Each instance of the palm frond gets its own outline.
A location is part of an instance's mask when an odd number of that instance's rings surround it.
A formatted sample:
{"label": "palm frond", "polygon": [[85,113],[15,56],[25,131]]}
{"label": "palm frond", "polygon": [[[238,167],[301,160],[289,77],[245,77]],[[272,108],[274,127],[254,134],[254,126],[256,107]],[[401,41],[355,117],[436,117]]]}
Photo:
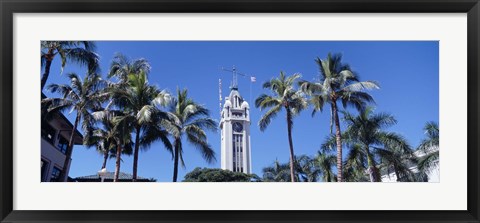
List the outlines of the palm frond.
{"label": "palm frond", "polygon": [[255,105],[257,108],[264,109],[279,105],[282,102],[278,100],[278,99],[271,96],[265,94],[261,94],[255,101]]}
{"label": "palm frond", "polygon": [[439,151],[435,151],[424,156],[419,159],[417,166],[419,170],[420,171],[425,173],[439,166]]}
{"label": "palm frond", "polygon": [[207,163],[212,163],[216,161],[215,154],[215,153],[211,146],[204,140],[198,137],[196,136],[198,135],[191,134],[188,132],[186,133],[188,141],[194,145],[201,153],[201,154],[205,161],[209,162]]}
{"label": "palm frond", "polygon": [[264,131],[270,123],[272,119],[276,117],[277,114],[281,111],[282,107],[283,106],[277,105],[266,112],[261,118],[258,123],[259,126],[261,131]]}

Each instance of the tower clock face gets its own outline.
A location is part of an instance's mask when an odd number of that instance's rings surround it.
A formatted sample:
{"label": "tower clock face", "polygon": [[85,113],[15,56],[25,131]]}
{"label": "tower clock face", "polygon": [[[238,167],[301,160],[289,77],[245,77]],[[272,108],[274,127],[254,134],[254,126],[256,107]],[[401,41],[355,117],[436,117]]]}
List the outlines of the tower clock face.
{"label": "tower clock face", "polygon": [[238,122],[233,123],[233,127],[232,125],[234,131],[237,132],[242,132],[243,128],[242,124]]}

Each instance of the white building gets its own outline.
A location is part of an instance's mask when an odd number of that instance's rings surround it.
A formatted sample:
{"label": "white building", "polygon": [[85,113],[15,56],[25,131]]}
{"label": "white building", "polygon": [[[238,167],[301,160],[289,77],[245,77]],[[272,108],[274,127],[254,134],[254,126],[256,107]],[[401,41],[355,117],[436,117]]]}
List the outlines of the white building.
{"label": "white building", "polygon": [[250,110],[249,105],[241,96],[235,83],[235,81],[231,88],[230,94],[225,100],[221,114],[220,129],[221,127],[221,169],[230,170],[236,172],[241,172],[249,174],[252,173],[251,160],[250,126]]}

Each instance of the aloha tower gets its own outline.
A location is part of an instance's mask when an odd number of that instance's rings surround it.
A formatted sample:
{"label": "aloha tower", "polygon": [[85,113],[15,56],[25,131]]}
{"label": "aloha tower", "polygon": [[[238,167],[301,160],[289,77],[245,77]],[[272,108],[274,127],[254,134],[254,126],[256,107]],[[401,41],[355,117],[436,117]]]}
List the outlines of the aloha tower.
{"label": "aloha tower", "polygon": [[241,96],[238,88],[237,77],[237,73],[234,66],[233,71],[233,80],[230,89],[230,93],[228,97],[225,97],[225,101],[220,113],[221,117],[220,121],[221,137],[221,169],[230,170],[234,172],[241,172],[249,174],[252,173],[251,160],[250,126],[250,110],[248,102]]}

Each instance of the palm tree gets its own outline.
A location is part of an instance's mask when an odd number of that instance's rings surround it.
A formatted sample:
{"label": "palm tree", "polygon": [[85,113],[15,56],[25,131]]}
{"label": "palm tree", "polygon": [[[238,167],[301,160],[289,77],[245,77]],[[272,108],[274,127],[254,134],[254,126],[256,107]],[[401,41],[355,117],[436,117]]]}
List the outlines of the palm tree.
{"label": "palm tree", "polygon": [[387,147],[384,149],[378,148],[376,151],[377,155],[380,157],[381,163],[380,167],[384,169],[389,176],[390,170],[393,170],[397,179],[395,180],[398,182],[402,181],[405,182],[410,182],[417,181],[417,177],[415,173],[409,168],[418,162],[416,158],[411,151],[406,151],[401,149],[397,147],[391,148]]}
{"label": "palm tree", "polygon": [[331,110],[330,133],[334,122],[336,131],[335,131],[337,151],[337,181],[340,182],[343,180],[342,155],[342,140],[338,111],[337,101],[341,99],[344,109],[348,106],[354,106],[357,110],[362,111],[365,107],[367,103],[374,102],[372,97],[363,90],[372,89],[379,89],[378,84],[372,81],[366,81],[360,82],[358,77],[351,69],[349,65],[342,63],[342,58],[341,54],[331,55],[329,52],[327,59],[323,60],[317,57],[315,60],[320,70],[320,76],[319,80],[314,82],[302,81],[299,82],[302,90],[306,93],[311,96],[310,103],[314,109],[313,115],[317,111],[322,111],[324,104],[327,103],[331,105]]}
{"label": "palm tree", "polygon": [[262,181],[266,182],[287,182],[291,181],[290,168],[288,163],[284,164],[280,163],[277,158],[271,167],[269,166],[262,169],[263,175]]}
{"label": "palm tree", "polygon": [[[119,140],[118,135],[118,127],[115,127],[113,120],[110,115],[108,116],[102,117],[101,123],[104,128],[97,128],[92,130],[85,133],[84,140],[83,144],[89,148],[94,146],[98,152],[103,156],[103,160],[101,168],[102,169],[106,168],[107,162],[109,158],[117,158],[116,152],[118,147],[116,143],[125,141],[122,146],[121,153],[123,155],[132,155],[132,144],[130,140]],[[92,113],[95,119],[96,112]]]}
{"label": "palm tree", "polygon": [[313,160],[316,167],[321,175],[324,182],[333,182],[336,180],[336,176],[333,171],[332,167],[335,166],[336,162],[336,156],[325,153],[323,153],[319,151]]}
{"label": "palm tree", "polygon": [[344,180],[348,182],[366,182],[370,180],[365,174],[367,171],[367,164],[365,152],[362,150],[361,146],[357,145],[353,145],[348,152],[346,160],[344,164]]}
{"label": "palm tree", "polygon": [[[155,86],[149,85],[146,70],[140,68],[137,73],[130,73],[124,77],[122,72],[116,72],[112,75],[119,79],[119,82],[110,86],[107,91],[111,99],[111,103],[107,107],[112,105],[123,110],[122,120],[131,123],[133,131],[135,135],[134,143],[132,181],[136,181],[137,177],[138,161],[139,152],[142,140],[151,143],[153,140],[142,139],[142,136],[152,135],[145,131],[149,125],[154,125],[157,123],[152,123],[153,118],[152,115],[161,115],[166,118],[167,116],[159,110],[159,107],[167,105],[170,99],[170,95],[165,91],[161,91]],[[165,139],[166,135],[159,135],[154,138],[156,139],[161,138]],[[167,148],[170,146],[165,140],[161,140]],[[134,66],[138,62],[134,61],[129,64]],[[132,72],[136,70],[130,70],[127,72]],[[148,145],[142,148],[148,148]]]}
{"label": "palm tree", "polygon": [[41,41],[41,63],[44,68],[44,72],[41,79],[41,91],[46,84],[50,71],[51,63],[58,54],[60,57],[62,62],[61,67],[62,71],[68,61],[74,62],[79,64],[88,66],[88,73],[95,73],[99,67],[98,60],[99,62],[99,57],[94,51],[96,47],[94,42],[88,41]]}
{"label": "palm tree", "polygon": [[295,157],[296,163],[296,170],[298,177],[297,176],[298,181],[307,182],[317,182],[321,170],[315,161],[317,161],[306,155],[300,155],[302,156]]}
{"label": "palm tree", "polygon": [[88,148],[95,147],[97,151],[103,156],[103,162],[101,168],[102,169],[106,168],[106,165],[110,154],[116,147],[111,129],[113,129],[112,123],[104,122],[105,129],[99,128],[90,131],[85,134],[83,140],[83,144]]}
{"label": "palm tree", "polygon": [[[385,159],[392,160],[383,156],[389,152],[396,151],[396,153],[401,153],[408,157],[413,157],[413,152],[407,142],[402,136],[395,133],[383,131],[383,129],[391,126],[397,123],[396,119],[392,115],[385,113],[373,114],[373,108],[368,107],[356,117],[348,112],[344,112],[344,120],[348,126],[344,134],[344,139],[345,143],[362,151],[358,155],[364,155],[367,161],[368,168],[367,170],[369,174],[371,182],[381,182],[380,173],[377,166],[377,159],[375,159],[375,155]],[[398,171],[400,167],[397,166]]]}
{"label": "palm tree", "polygon": [[48,86],[48,90],[53,93],[58,93],[62,95],[62,98],[46,98],[42,100],[42,104],[48,104],[48,112],[63,111],[67,109],[71,109],[71,112],[76,111],[76,116],[69,141],[63,168],[59,178],[61,180],[66,181],[67,177],[66,174],[70,164],[71,155],[73,150],[74,136],[77,127],[81,120],[83,120],[82,125],[83,129],[86,130],[90,129],[94,124],[94,120],[91,114],[92,110],[98,110],[101,106],[101,104],[104,99],[99,93],[105,83],[98,74],[91,74],[86,76],[83,80],[75,73],[71,73],[67,75],[70,80],[70,85],[58,84],[52,84]]}
{"label": "palm tree", "polygon": [[[119,182],[119,176],[121,165],[121,156],[125,148],[131,147],[132,142],[131,138],[131,134],[133,126],[131,121],[129,119],[131,118],[127,112],[127,114],[122,112],[114,111],[116,112],[107,111],[108,118],[110,119],[114,127],[112,130],[114,140],[117,147],[116,152],[116,158],[114,178],[114,182]],[[117,115],[114,114],[117,113]]]}
{"label": "palm tree", "polygon": [[127,77],[131,74],[138,74],[142,72],[148,75],[150,73],[151,67],[150,63],[145,58],[141,58],[132,60],[126,56],[120,53],[116,53],[110,65],[110,69],[107,77],[110,78],[115,77],[119,80],[116,87],[125,87],[128,83],[129,78]]}
{"label": "palm tree", "polygon": [[438,166],[439,154],[439,128],[437,123],[433,122],[429,122],[425,124],[424,130],[427,137],[424,139],[422,141],[418,148],[418,150],[422,151],[425,155],[421,157],[418,163],[418,167],[419,171],[423,173],[427,173]]}
{"label": "palm tree", "polygon": [[[116,157],[114,178],[113,182],[118,182],[122,158],[120,157],[124,154],[127,155],[131,155],[132,151],[133,143],[131,137],[131,133],[133,130],[134,125],[131,120],[131,116],[123,110],[116,110],[100,109],[92,113],[93,118],[97,121],[101,121],[103,123],[105,130],[102,130],[101,133],[96,132],[96,130],[92,130],[88,131],[87,137],[86,141],[88,142],[87,146],[90,146],[97,138],[100,142],[96,144],[107,142],[110,144],[111,152],[110,157]],[[104,159],[104,166],[106,163]]]}
{"label": "palm tree", "polygon": [[290,169],[291,181],[295,183],[294,159],[295,159],[292,135],[293,121],[293,117],[299,114],[304,109],[307,107],[307,103],[303,93],[294,89],[294,85],[296,80],[302,76],[297,73],[287,77],[284,72],[280,72],[280,76],[264,83],[263,86],[264,89],[270,89],[273,95],[262,94],[256,99],[255,103],[256,107],[261,109],[261,110],[269,108],[269,110],[263,115],[258,123],[261,131],[264,131],[270,123],[273,118],[283,109],[285,109],[290,153]]}
{"label": "palm tree", "polygon": [[186,136],[187,141],[198,149],[204,159],[209,163],[211,163],[216,160],[215,153],[210,145],[208,144],[207,137],[205,130],[217,131],[217,123],[209,117],[209,111],[203,106],[197,103],[188,97],[187,89],[182,90],[177,89],[177,96],[172,101],[169,112],[174,116],[169,121],[165,120],[163,124],[174,139],[173,148],[174,146],[174,161],[173,182],[177,182],[179,160],[182,166],[186,166],[183,159],[183,146],[182,139]]}

